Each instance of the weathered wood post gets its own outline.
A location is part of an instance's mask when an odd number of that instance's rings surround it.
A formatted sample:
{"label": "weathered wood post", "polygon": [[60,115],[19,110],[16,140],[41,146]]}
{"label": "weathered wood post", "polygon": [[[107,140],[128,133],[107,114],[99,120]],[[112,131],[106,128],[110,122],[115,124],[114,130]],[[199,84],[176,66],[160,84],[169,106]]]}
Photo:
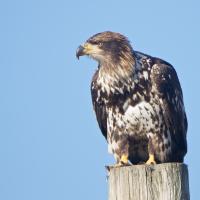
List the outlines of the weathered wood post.
{"label": "weathered wood post", "polygon": [[164,163],[166,164],[148,165],[139,165],[114,168],[116,167],[108,167],[109,185],[109,200],[190,200],[189,193],[189,189],[188,172],[187,165],[179,163]]}

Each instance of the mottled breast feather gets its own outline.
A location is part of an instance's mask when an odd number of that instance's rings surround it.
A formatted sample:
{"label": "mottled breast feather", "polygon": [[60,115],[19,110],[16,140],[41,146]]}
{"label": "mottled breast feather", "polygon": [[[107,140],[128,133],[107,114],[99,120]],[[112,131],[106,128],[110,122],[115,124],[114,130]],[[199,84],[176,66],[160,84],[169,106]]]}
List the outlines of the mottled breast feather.
{"label": "mottled breast feather", "polygon": [[[129,142],[129,160],[134,163],[144,162],[147,158],[149,149],[147,146],[148,141],[152,141],[154,150],[157,154],[157,162],[182,162],[187,150],[186,134],[187,130],[187,120],[184,107],[182,91],[176,72],[172,65],[163,60],[135,51],[133,53],[135,61],[132,74],[125,78],[120,78],[116,75],[116,80],[112,80],[112,84],[107,81],[103,82],[106,78],[107,74],[100,73],[100,67],[96,72],[93,77],[91,85],[91,90],[93,106],[95,111],[97,120],[102,133],[109,143],[112,154],[120,155],[119,150],[124,151],[123,146],[125,143],[120,144],[119,140]],[[104,80],[99,84],[99,79]],[[130,112],[138,112],[135,114]]]}

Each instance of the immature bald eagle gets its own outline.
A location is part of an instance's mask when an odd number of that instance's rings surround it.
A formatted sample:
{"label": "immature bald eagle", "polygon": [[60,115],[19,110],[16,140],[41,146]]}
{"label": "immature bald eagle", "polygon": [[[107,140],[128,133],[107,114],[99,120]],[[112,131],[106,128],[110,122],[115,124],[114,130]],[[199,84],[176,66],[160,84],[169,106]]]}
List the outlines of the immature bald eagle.
{"label": "immature bald eagle", "polygon": [[146,162],[148,164],[154,163],[175,162],[182,162],[187,151],[186,135],[187,129],[187,120],[185,112],[181,87],[175,70],[172,65],[165,61],[133,50],[129,42],[126,37],[118,33],[110,32],[101,32],[89,38],[84,45],[80,46],[77,50],[77,57],[87,55],[98,61],[99,65],[97,70],[93,77],[91,85],[91,89],[93,105],[99,126],[108,143],[110,153],[113,153],[118,165],[126,165],[129,161],[134,164]]}

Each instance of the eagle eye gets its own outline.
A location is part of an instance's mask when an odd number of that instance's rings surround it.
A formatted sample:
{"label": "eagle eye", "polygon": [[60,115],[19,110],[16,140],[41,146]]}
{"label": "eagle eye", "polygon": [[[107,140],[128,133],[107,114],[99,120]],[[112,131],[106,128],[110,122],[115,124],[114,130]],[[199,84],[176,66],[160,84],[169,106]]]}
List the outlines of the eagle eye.
{"label": "eagle eye", "polygon": [[99,42],[91,40],[90,42],[89,40],[90,43],[94,45],[98,45],[99,43]]}
{"label": "eagle eye", "polygon": [[100,42],[98,44],[99,47],[103,46],[103,44],[104,43]]}

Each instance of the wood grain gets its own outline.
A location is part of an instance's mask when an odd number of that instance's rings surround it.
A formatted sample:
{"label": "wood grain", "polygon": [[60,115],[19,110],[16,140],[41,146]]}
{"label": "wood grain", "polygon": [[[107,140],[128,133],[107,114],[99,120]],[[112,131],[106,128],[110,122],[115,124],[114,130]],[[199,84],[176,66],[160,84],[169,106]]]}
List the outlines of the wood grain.
{"label": "wood grain", "polygon": [[180,163],[164,163],[166,164],[150,165],[139,165],[114,168],[116,167],[108,167],[109,191],[109,200],[190,200],[189,193],[189,187],[188,172],[187,165]]}

